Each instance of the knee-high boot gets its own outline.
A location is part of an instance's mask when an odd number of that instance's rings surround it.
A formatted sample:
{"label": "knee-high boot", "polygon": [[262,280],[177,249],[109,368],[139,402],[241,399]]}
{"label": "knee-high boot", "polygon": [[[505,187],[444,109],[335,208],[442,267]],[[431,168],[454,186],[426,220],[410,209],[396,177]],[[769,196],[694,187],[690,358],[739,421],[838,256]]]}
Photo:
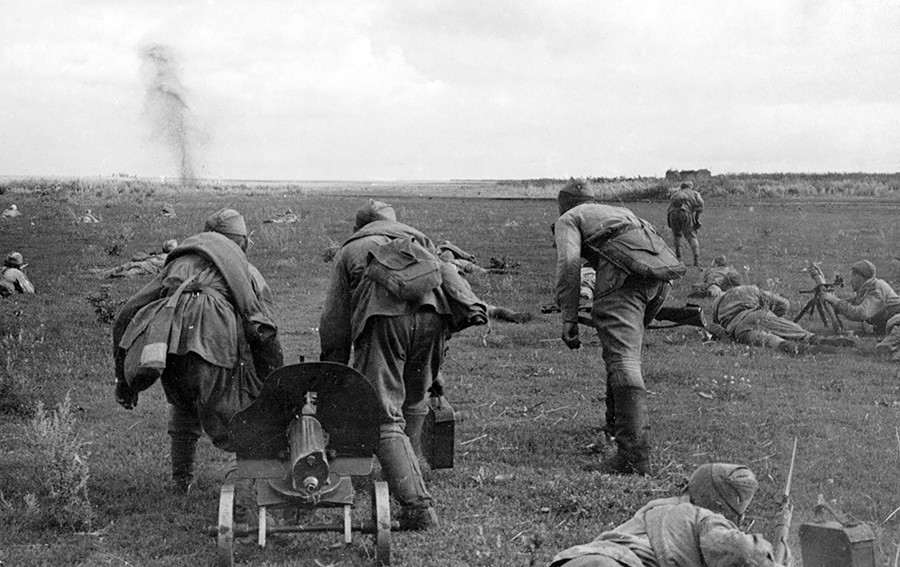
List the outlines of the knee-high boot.
{"label": "knee-high boot", "polygon": [[646,389],[638,387],[617,387],[613,389],[616,410],[615,421],[615,434],[618,453],[616,457],[618,472],[633,473],[645,475],[650,474],[649,454],[650,444],[650,425]]}
{"label": "knee-high boot", "polygon": [[173,436],[171,439],[171,446],[172,492],[184,494],[189,492],[193,485],[194,481],[194,469],[197,441],[196,437],[180,436]]}
{"label": "knee-high boot", "polygon": [[423,456],[422,447],[422,442],[421,438],[426,416],[425,414],[404,414],[405,424],[404,432],[408,438],[416,456],[420,458]]}
{"label": "knee-high boot", "polygon": [[616,412],[615,398],[608,379],[607,378],[605,403],[606,407],[605,418],[605,426],[604,430],[607,440],[615,436]]}
{"label": "knee-high boot", "polygon": [[401,505],[400,522],[403,529],[426,529],[437,524],[437,517],[432,506],[432,498],[425,485],[415,453],[408,437],[394,424],[382,426],[376,452],[391,493]]}

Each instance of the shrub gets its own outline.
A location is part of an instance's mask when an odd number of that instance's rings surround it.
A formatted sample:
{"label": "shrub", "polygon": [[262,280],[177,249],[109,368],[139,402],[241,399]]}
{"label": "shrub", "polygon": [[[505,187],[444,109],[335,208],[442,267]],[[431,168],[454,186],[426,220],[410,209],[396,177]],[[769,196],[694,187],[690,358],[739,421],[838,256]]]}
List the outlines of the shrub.
{"label": "shrub", "polygon": [[76,420],[73,414],[69,393],[54,411],[46,411],[42,402],[38,402],[31,423],[30,438],[38,447],[38,452],[43,461],[43,498],[32,494],[26,495],[27,511],[25,517],[28,522],[34,524],[48,524],[70,529],[90,529],[94,516],[94,511],[89,499],[87,486],[89,475],[87,455],[83,453],[84,445],[76,430]]}

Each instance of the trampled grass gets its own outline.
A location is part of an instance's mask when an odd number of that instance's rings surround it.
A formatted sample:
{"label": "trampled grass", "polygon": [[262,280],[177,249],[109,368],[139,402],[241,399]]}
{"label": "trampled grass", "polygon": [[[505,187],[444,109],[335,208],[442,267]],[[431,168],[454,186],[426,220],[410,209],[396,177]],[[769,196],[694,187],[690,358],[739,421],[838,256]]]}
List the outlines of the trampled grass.
{"label": "trampled grass", "polygon": [[[156,250],[166,238],[183,238],[198,231],[206,215],[227,205],[243,211],[254,234],[249,256],[270,282],[281,307],[280,322],[287,362],[318,358],[317,323],[331,266],[321,259],[326,247],[350,234],[355,209],[368,197],[391,201],[404,221],[476,254],[483,266],[494,256],[519,263],[520,274],[486,276],[474,286],[488,302],[537,314],[529,324],[492,323],[454,336],[445,366],[449,397],[457,411],[457,456],[455,469],[434,472],[428,484],[437,499],[442,527],[429,533],[393,533],[394,565],[542,565],[560,549],[587,540],[628,518],[646,500],[676,492],[696,465],[714,460],[746,463],[762,482],[750,511],[751,530],[770,536],[795,436],[800,440],[792,493],[796,507],[790,542],[799,560],[798,525],[810,520],[818,494],[874,529],[879,566],[891,566],[900,540],[898,469],[900,455],[900,366],[874,359],[874,338],[864,336],[860,348],[838,355],[790,358],[772,350],[706,341],[692,328],[648,331],[644,354],[644,375],[651,394],[654,475],[648,478],[617,477],[581,471],[594,458],[582,449],[599,438],[603,417],[604,373],[596,337],[583,330],[584,348],[571,352],[560,342],[557,316],[539,314],[540,305],[551,303],[555,257],[549,233],[557,205],[548,199],[461,199],[404,186],[402,193],[356,187],[327,194],[295,188],[267,190],[256,186],[188,192],[166,189],[9,191],[0,196],[0,210],[15,202],[24,216],[0,223],[0,251],[20,250],[39,294],[0,300],[0,370],[13,376],[24,410],[0,413],[0,559],[7,565],[214,565],[216,541],[205,530],[216,523],[219,487],[228,456],[201,442],[198,490],[183,498],[168,494],[167,405],[159,385],[144,394],[134,412],[122,410],[113,402],[109,323],[102,313],[135,292],[147,280],[99,280],[87,270],[119,264],[136,252]],[[897,202],[757,200],[709,198],[701,238],[705,262],[723,253],[754,282],[790,297],[793,316],[809,297],[799,292],[813,286],[803,270],[809,261],[819,261],[829,277],[864,256],[897,288],[900,280],[896,255]],[[45,465],[27,436],[34,401],[53,408],[68,392],[81,439],[89,444],[89,492],[95,513],[90,533],[29,526],[23,519],[26,494],[41,494]],[[248,540],[239,544],[236,558],[242,565],[372,565],[372,538],[359,534],[348,548],[336,533],[273,537],[264,550]],[[668,238],[663,200],[626,203]],[[676,284],[670,303],[682,305],[699,271],[693,270]],[[280,226],[261,222],[290,208],[303,221]],[[88,207],[103,217],[100,224],[77,225],[75,215]],[[357,482],[360,517],[368,513],[367,481]],[[163,203],[174,204],[178,218],[167,220],[158,214]],[[805,319],[803,324],[820,329],[821,322]]]}

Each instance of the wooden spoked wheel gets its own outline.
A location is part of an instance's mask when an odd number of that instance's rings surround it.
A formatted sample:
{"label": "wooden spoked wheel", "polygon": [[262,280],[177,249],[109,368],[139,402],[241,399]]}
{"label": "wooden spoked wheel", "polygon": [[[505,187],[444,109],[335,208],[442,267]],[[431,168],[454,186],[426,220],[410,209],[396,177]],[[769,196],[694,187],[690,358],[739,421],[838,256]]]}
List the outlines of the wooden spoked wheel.
{"label": "wooden spoked wheel", "polygon": [[391,562],[390,546],[391,532],[390,499],[388,484],[383,481],[375,481],[372,487],[372,518],[374,526],[376,561],[376,566],[389,566]]}
{"label": "wooden spoked wheel", "polygon": [[224,484],[221,489],[219,508],[218,531],[218,563],[219,567],[234,567],[233,555],[234,545],[234,496],[235,488],[233,484]]}

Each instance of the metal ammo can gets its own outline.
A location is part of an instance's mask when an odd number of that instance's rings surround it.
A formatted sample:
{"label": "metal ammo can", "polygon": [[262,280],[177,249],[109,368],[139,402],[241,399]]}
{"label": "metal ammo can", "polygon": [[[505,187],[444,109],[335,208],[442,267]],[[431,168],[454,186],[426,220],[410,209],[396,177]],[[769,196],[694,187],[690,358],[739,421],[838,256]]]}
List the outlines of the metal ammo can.
{"label": "metal ammo can", "polygon": [[[836,511],[819,494],[819,501],[815,509],[815,522],[801,524],[799,530],[801,546],[802,562],[804,567],[875,567],[875,556],[874,547],[875,537],[871,529],[867,524],[850,520]],[[835,520],[825,520],[822,511],[829,511]]]}
{"label": "metal ammo can", "polygon": [[424,423],[421,440],[423,454],[432,469],[440,469],[453,468],[454,464],[455,438],[455,416],[453,408],[444,396],[431,396],[428,403],[428,413]]}

